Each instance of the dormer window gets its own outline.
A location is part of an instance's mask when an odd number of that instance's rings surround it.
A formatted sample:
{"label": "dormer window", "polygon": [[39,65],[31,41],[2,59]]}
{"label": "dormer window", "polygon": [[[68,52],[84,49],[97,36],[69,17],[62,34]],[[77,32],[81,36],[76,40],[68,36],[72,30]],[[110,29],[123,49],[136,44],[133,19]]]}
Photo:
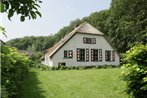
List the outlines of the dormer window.
{"label": "dormer window", "polygon": [[96,44],[96,38],[91,38],[83,37],[83,43],[88,44]]}

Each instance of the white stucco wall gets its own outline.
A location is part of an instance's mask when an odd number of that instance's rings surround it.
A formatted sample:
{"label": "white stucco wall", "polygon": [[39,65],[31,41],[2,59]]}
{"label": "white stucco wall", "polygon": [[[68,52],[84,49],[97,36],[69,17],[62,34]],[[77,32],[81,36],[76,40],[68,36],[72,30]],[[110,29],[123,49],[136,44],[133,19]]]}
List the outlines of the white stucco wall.
{"label": "white stucco wall", "polygon": [[47,52],[45,55],[45,60],[41,62],[43,64],[48,66],[52,66],[53,64],[51,63],[53,63],[51,59],[50,60],[49,56]]}
{"label": "white stucco wall", "polygon": [[[52,60],[45,61],[47,62],[45,63],[51,66],[58,66],[58,63],[61,62],[66,62],[66,66],[78,66],[78,65],[82,66],[99,65],[106,65],[104,64],[111,65],[119,65],[119,57],[116,53],[115,51],[115,61],[105,61],[105,50],[109,50],[113,51],[113,49],[106,40],[103,36],[94,35],[86,34],[78,33],[76,34],[61,48],[53,55]],[[77,54],[76,52],[77,48],[82,48],[89,49],[89,61],[81,62],[83,61],[77,61]],[[102,61],[95,62],[91,61],[91,49],[102,49]],[[83,37],[92,38],[96,38],[96,44],[84,44],[83,41]],[[71,59],[64,59],[64,50],[72,50],[73,52],[73,58]]]}

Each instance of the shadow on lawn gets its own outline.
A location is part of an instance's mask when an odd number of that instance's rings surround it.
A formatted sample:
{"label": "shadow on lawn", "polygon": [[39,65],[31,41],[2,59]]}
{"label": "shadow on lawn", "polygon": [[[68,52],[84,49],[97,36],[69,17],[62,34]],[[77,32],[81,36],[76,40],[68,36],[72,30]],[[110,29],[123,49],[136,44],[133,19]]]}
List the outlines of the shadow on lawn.
{"label": "shadow on lawn", "polygon": [[43,94],[45,91],[39,87],[39,84],[41,84],[37,77],[37,76],[36,72],[31,72],[33,71],[29,72],[28,73],[26,76],[24,81],[20,90],[20,93],[19,93],[17,98],[45,98],[45,96]]}

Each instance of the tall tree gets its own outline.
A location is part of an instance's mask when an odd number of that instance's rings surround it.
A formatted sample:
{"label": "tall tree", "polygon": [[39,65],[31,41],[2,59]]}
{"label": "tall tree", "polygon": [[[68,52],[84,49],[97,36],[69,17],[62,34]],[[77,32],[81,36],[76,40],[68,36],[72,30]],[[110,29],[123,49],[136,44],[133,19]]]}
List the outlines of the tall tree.
{"label": "tall tree", "polygon": [[43,2],[39,0],[1,0],[0,3],[0,12],[4,13],[4,12],[8,13],[8,16],[9,20],[10,20],[12,16],[16,13],[18,16],[18,14],[20,15],[20,19],[21,21],[25,21],[25,18],[28,17],[30,19],[36,19],[38,14],[41,18],[41,14],[38,10],[39,7],[41,7],[37,4]]}
{"label": "tall tree", "polygon": [[111,6],[110,11],[111,9],[111,12],[109,20],[108,31],[109,35],[113,38],[112,41],[116,47],[117,47],[120,52],[124,52],[134,45],[134,44],[138,43],[142,43],[144,36],[147,36],[147,1],[145,0],[112,0]]}

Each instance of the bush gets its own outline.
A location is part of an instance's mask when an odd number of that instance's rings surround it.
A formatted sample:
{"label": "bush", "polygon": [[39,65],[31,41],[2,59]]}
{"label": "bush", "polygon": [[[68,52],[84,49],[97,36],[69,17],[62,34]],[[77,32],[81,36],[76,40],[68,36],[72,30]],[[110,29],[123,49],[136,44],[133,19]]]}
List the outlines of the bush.
{"label": "bush", "polygon": [[10,97],[14,97],[18,92],[25,75],[28,71],[29,66],[31,61],[30,61],[28,57],[27,57],[23,54],[18,53],[16,49],[5,45],[1,46],[1,60],[2,58],[1,65],[1,77],[2,93],[2,98],[7,98],[6,96]]}
{"label": "bush", "polygon": [[81,70],[90,69],[94,69],[107,68],[115,68],[118,66],[112,65],[103,65],[93,66],[95,65],[91,66],[93,65],[89,66],[54,66],[52,67],[44,65],[40,63],[34,63],[32,67],[35,67],[40,69],[41,70],[54,70],[52,71],[57,70]]}
{"label": "bush", "polygon": [[94,68],[98,69],[103,68],[101,67],[103,66],[99,65]]}
{"label": "bush", "polygon": [[123,72],[122,73],[122,79],[127,82],[127,87],[126,92],[135,98],[146,98],[147,96],[147,45],[138,45],[136,46],[135,46],[128,51],[126,53],[124,56],[123,62],[125,63],[123,66],[124,69],[125,67],[125,71]]}
{"label": "bush", "polygon": [[66,66],[62,66],[61,65],[60,70],[65,70],[69,68]]}

